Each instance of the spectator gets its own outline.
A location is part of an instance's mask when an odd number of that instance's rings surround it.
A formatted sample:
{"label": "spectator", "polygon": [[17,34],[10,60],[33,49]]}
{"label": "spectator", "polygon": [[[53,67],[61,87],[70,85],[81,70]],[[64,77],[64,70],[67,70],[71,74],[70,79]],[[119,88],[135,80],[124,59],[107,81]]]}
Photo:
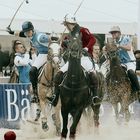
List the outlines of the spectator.
{"label": "spectator", "polygon": [[136,71],[139,70],[140,70],[140,50],[136,50],[134,53],[136,60]]}
{"label": "spectator", "polygon": [[110,64],[108,57],[107,59],[107,54],[106,47],[105,45],[102,49],[100,57],[100,63],[99,61],[100,65],[100,69],[106,79],[108,72],[109,74]]}
{"label": "spectator", "polygon": [[15,40],[14,44],[13,49],[15,53],[14,63],[18,71],[19,75],[19,83],[30,83],[29,73],[31,66],[31,60],[29,59],[29,55],[30,54],[26,53],[26,50],[22,43],[18,40]]}
{"label": "spectator", "polygon": [[16,140],[16,135],[14,131],[9,131],[5,133],[4,136],[4,140]]}
{"label": "spectator", "polygon": [[99,62],[100,52],[100,45],[97,43],[96,43],[93,48],[93,52],[92,53],[93,59],[95,63],[95,70],[99,71],[97,70],[99,70],[99,65],[98,67]]}

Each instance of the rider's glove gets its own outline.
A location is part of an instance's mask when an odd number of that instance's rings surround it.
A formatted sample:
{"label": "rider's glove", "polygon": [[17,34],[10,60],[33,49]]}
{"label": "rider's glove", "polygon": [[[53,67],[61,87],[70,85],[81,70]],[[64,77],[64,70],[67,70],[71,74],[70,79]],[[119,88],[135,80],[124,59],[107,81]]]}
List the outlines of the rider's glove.
{"label": "rider's glove", "polygon": [[11,29],[8,25],[7,30],[8,33],[13,35],[14,33],[13,29],[12,31]]}

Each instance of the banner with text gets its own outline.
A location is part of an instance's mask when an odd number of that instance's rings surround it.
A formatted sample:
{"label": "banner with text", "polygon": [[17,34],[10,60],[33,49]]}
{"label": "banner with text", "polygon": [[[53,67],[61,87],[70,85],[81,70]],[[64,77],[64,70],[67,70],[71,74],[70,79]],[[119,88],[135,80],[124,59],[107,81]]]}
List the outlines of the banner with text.
{"label": "banner with text", "polygon": [[19,128],[19,122],[21,119],[24,120],[26,114],[29,109],[30,105],[29,98],[30,100],[29,89],[28,91],[29,85],[30,84],[0,84],[0,127],[13,128]]}

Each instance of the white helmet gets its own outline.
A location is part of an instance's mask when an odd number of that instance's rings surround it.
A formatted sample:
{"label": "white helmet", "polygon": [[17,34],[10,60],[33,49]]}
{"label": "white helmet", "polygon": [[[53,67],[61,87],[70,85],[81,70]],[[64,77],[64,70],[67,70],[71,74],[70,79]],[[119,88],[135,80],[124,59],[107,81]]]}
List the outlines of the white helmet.
{"label": "white helmet", "polygon": [[75,17],[68,14],[64,17],[64,19],[63,24],[68,23],[72,23],[73,24],[77,23],[76,20],[76,18]]}

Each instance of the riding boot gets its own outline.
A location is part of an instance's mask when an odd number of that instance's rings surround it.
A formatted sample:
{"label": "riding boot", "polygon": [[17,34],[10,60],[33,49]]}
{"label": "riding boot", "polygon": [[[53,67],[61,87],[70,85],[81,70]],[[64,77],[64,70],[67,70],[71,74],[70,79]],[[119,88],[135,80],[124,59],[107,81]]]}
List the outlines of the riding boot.
{"label": "riding boot", "polygon": [[132,70],[128,70],[128,76],[131,82],[132,88],[134,92],[137,92],[135,91],[140,92],[140,87],[137,76],[136,75],[134,71]]}
{"label": "riding boot", "polygon": [[101,101],[99,97],[98,96],[98,80],[97,76],[94,72],[90,72],[89,74],[90,82],[91,96],[93,105],[94,104],[97,103]]}
{"label": "riding boot", "polygon": [[128,76],[131,82],[133,92],[137,92],[138,96],[138,99],[140,103],[140,87],[137,76],[136,75],[134,71],[132,70],[128,70]]}
{"label": "riding boot", "polygon": [[37,68],[33,66],[30,71],[29,73],[31,84],[32,82],[33,96],[31,98],[31,103],[39,103],[38,90],[37,86],[38,82],[38,72]]}
{"label": "riding boot", "polygon": [[54,79],[55,87],[54,88],[54,92],[52,96],[51,97],[47,97],[47,98],[50,102],[50,104],[53,104],[51,105],[56,106],[58,102],[59,98],[60,91],[60,87],[59,87],[63,79],[63,77],[64,73],[61,71],[59,71],[56,75]]}

